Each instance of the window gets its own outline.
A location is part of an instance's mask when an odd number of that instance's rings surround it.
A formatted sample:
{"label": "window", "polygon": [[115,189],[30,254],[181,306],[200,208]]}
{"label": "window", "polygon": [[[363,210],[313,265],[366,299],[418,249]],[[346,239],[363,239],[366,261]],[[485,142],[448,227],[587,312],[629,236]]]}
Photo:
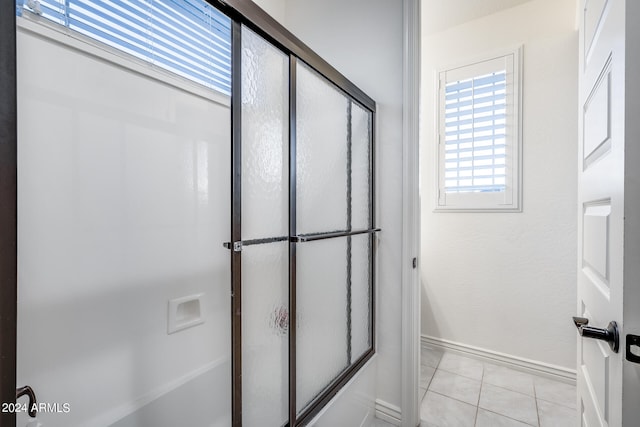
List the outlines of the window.
{"label": "window", "polygon": [[16,0],[16,14],[21,17],[25,10],[69,28],[91,38],[195,82],[228,95],[231,90],[231,46],[230,19],[203,0],[163,0],[126,2],[110,0]]}
{"label": "window", "polygon": [[439,72],[438,97],[438,174],[437,211],[520,211],[520,162],[521,142],[519,121],[520,85],[519,71],[520,49],[504,55]]}

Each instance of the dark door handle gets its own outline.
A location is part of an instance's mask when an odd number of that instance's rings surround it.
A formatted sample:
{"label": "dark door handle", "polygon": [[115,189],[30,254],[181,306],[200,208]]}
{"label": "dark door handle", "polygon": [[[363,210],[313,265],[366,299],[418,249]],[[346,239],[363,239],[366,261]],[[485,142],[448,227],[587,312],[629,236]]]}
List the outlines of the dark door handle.
{"label": "dark door handle", "polygon": [[35,418],[36,414],[37,403],[35,393],[30,386],[24,386],[16,390],[16,400],[22,396],[27,395],[29,399],[28,408],[28,413],[30,417]]}
{"label": "dark door handle", "polygon": [[631,334],[626,334],[626,359],[631,362],[640,363],[640,356],[632,352],[631,349],[632,346],[640,347],[640,336]]}
{"label": "dark door handle", "polygon": [[573,321],[581,336],[587,338],[592,338],[602,340],[608,342],[612,351],[617,353],[619,349],[619,333],[616,321],[611,321],[605,329],[588,326],[589,320],[581,317],[573,317]]}

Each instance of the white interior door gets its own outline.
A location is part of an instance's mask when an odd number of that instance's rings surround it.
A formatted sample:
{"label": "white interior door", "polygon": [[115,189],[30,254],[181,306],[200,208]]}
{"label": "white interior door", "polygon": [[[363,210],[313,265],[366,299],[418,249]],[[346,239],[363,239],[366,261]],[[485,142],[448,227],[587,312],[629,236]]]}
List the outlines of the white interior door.
{"label": "white interior door", "polygon": [[[579,424],[586,426],[631,426],[640,423],[638,404],[631,399],[640,385],[637,365],[625,360],[625,333],[633,333],[633,307],[637,301],[629,279],[638,269],[633,247],[640,237],[634,226],[639,196],[631,174],[638,174],[629,167],[638,158],[634,133],[631,112],[639,108],[633,105],[635,86],[628,83],[628,78],[635,78],[629,48],[638,47],[626,22],[637,7],[624,0],[582,0],[580,31],[579,103],[580,107],[579,171],[579,247],[577,307],[579,316],[589,320],[589,327],[606,328],[610,321],[616,321],[619,329],[619,350],[612,349],[606,341],[579,337],[577,358]],[[637,375],[628,375],[630,368]],[[627,389],[636,391],[628,394]]]}

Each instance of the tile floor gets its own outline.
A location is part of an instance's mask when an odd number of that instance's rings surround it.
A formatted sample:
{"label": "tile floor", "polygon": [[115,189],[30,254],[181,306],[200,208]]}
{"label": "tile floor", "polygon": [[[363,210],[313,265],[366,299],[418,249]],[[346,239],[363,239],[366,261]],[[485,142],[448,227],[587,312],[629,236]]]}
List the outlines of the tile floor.
{"label": "tile floor", "polygon": [[420,414],[422,427],[525,427],[529,426],[544,427],[571,427],[575,425],[576,390],[574,386],[461,356],[457,354],[445,352],[423,345],[421,355],[421,402]]}
{"label": "tile floor", "polygon": [[386,422],[382,420],[375,418],[373,424],[369,427],[395,427],[394,425]]}

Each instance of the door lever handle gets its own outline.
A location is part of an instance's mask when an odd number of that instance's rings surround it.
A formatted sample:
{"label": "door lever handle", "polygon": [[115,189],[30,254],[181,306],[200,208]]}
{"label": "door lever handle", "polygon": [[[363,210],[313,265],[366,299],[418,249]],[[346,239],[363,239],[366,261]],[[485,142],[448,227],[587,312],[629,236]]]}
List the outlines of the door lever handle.
{"label": "door lever handle", "polygon": [[573,321],[579,333],[582,337],[602,340],[607,342],[612,350],[612,351],[617,353],[619,349],[619,333],[616,321],[611,321],[608,325],[606,329],[591,327],[593,326],[588,326],[589,320],[582,317],[573,317]]}
{"label": "door lever handle", "polygon": [[16,400],[22,396],[27,395],[29,400],[28,407],[28,413],[30,417],[35,418],[36,414],[37,403],[35,393],[30,386],[24,386],[16,390]]}

